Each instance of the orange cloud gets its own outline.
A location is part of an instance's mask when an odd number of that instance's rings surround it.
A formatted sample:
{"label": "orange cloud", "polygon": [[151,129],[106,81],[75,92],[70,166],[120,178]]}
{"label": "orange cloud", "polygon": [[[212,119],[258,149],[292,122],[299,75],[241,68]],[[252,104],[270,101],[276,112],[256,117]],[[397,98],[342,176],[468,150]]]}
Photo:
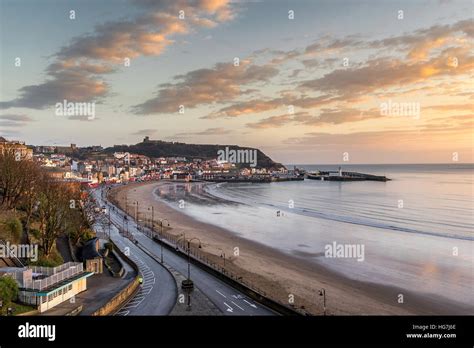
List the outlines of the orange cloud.
{"label": "orange cloud", "polygon": [[[74,38],[70,44],[65,46],[55,54],[57,61],[49,66],[47,70],[49,78],[41,84],[22,87],[19,91],[20,96],[12,101],[0,102],[0,108],[23,107],[43,109],[65,99],[72,101],[92,101],[106,96],[109,88],[105,82],[98,79],[99,75],[117,71],[111,64],[123,65],[126,58],[131,59],[143,56],[158,56],[173,42],[172,36],[186,34],[192,30],[191,26],[214,27],[220,21],[231,19],[235,13],[233,6],[229,1],[203,0],[189,2],[184,0],[170,1],[135,0],[135,4],[146,7],[149,11],[145,14],[130,20],[123,20],[111,22],[97,26],[93,33]],[[186,9],[188,20],[182,20],[178,18],[178,10]]]}
{"label": "orange cloud", "polygon": [[174,113],[178,111],[180,104],[187,108],[193,108],[199,105],[206,104],[229,102],[237,98],[246,91],[243,87],[253,83],[267,81],[278,73],[277,69],[271,66],[265,65],[254,65],[249,61],[240,61],[240,66],[235,66],[230,63],[217,63],[213,69],[198,69],[176,77],[177,82],[173,84],[162,84],[156,96],[134,107],[136,113],[141,114],[166,113]]}

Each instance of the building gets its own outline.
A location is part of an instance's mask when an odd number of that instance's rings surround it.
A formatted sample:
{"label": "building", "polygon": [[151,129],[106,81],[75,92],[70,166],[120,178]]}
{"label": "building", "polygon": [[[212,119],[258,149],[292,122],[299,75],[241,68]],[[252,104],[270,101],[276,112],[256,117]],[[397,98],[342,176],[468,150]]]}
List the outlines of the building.
{"label": "building", "polygon": [[70,154],[74,153],[77,149],[77,148],[76,144],[70,144],[70,146],[55,146],[55,153],[62,154]]}
{"label": "building", "polygon": [[124,163],[129,164],[130,162],[130,153],[128,152],[115,152],[113,155],[115,159],[123,161]]}
{"label": "building", "polygon": [[33,158],[33,150],[27,147],[24,142],[16,141],[9,141],[2,137],[0,137],[0,151],[3,155],[4,151],[14,151],[15,156],[20,160],[21,159],[32,160]]}
{"label": "building", "polygon": [[103,272],[103,259],[99,252],[98,253],[99,247],[99,238],[93,238],[85,243],[82,249],[82,259],[86,266],[86,271],[91,272],[98,274]]}
{"label": "building", "polygon": [[41,313],[46,311],[84,291],[87,290],[87,278],[94,274],[91,272],[84,272],[82,263],[69,262],[57,267],[48,267],[32,266],[20,268],[16,267],[10,267],[0,268],[0,276],[10,276],[18,283],[19,289],[19,300],[24,303],[37,307],[38,311]]}

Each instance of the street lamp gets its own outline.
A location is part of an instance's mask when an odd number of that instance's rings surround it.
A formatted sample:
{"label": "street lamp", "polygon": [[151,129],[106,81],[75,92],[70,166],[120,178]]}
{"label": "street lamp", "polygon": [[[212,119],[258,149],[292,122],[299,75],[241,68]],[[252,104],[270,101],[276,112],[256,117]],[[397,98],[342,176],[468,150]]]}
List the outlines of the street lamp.
{"label": "street lamp", "polygon": [[151,220],[151,224],[152,238],[154,234],[154,206],[152,206],[148,208],[149,212],[151,209],[151,213],[152,217]]}
{"label": "street lamp", "polygon": [[139,228],[138,213],[139,205],[138,201],[134,201],[133,204],[136,205],[136,210],[135,217],[137,226],[137,230]]}
{"label": "street lamp", "polygon": [[178,246],[178,242],[182,239],[184,239],[184,244],[186,247],[186,241],[187,243],[188,264],[188,275],[187,279],[189,283],[191,281],[190,276],[190,251],[191,241],[195,240],[199,241],[199,243],[198,247],[201,248],[202,248],[200,239],[196,237],[194,237],[190,239],[187,240],[185,237],[185,234],[183,233],[182,237],[179,238],[176,243],[177,243]]}
{"label": "street lamp", "polygon": [[[155,235],[154,230],[154,208],[155,207],[151,206],[152,216],[152,239],[153,239]],[[162,265],[163,263],[163,244],[162,235],[160,235],[159,242],[160,240],[160,244],[161,260]],[[162,228],[162,223],[161,225],[161,230]],[[150,208],[147,209],[150,210]]]}
{"label": "street lamp", "polygon": [[125,225],[126,215],[123,215],[122,228],[122,233],[126,232],[125,231]]}
{"label": "street lamp", "polygon": [[169,221],[165,218],[164,219],[160,219],[160,230],[161,238],[163,238],[163,221],[166,220],[167,222],[167,227],[171,226],[170,225]]}
{"label": "street lamp", "polygon": [[196,240],[199,242],[198,247],[200,249],[202,248],[200,239],[196,237],[194,237],[190,239],[187,241],[188,262],[188,281],[190,278],[190,251],[191,241]]}
{"label": "street lamp", "polygon": [[[176,241],[176,249],[178,252],[179,248],[179,241],[182,239],[186,240],[185,235],[185,233],[183,233],[177,236],[179,238]],[[161,225],[162,227],[162,224]]]}
{"label": "street lamp", "polygon": [[319,289],[319,295],[322,296],[323,296],[323,303],[324,317],[326,314],[326,292],[324,288],[323,287],[320,291]]}
{"label": "street lamp", "polygon": [[108,235],[110,241],[111,229],[111,222],[110,207],[108,210]]}
{"label": "street lamp", "polygon": [[123,221],[122,230],[125,237],[128,238],[129,234],[128,229],[128,220],[125,214],[123,217]]}
{"label": "street lamp", "polygon": [[221,252],[221,256],[219,257],[223,258],[224,262],[224,269],[225,267],[226,258],[224,250],[218,247],[218,248]]}

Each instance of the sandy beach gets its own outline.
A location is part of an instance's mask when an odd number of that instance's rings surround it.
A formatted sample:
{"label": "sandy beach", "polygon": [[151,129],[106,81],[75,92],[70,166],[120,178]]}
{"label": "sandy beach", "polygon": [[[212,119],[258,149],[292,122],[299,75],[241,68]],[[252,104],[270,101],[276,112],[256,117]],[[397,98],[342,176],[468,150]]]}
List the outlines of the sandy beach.
{"label": "sandy beach", "polygon": [[[114,187],[109,194],[110,200],[125,210],[125,195],[129,204],[129,212],[135,212],[132,201],[138,201],[140,215],[150,217],[149,207],[153,206],[156,220],[166,218],[170,223],[170,228],[167,232],[174,235],[186,234],[186,238],[200,238],[202,245],[202,252],[215,263],[223,266],[224,261],[221,255],[223,250],[226,256],[225,268],[257,287],[264,290],[267,296],[283,304],[292,305],[297,309],[317,315],[323,315],[322,297],[318,293],[318,289],[325,288],[327,297],[327,315],[396,315],[467,314],[468,310],[457,303],[453,303],[434,295],[411,293],[404,289],[349,279],[322,266],[307,262],[303,259],[281,252],[270,247],[243,238],[228,230],[199,221],[173,208],[156,198],[153,191],[162,185],[174,185],[173,181],[137,183]],[[404,294],[404,303],[398,304],[398,294]],[[239,255],[234,255],[235,247],[239,249]]]}

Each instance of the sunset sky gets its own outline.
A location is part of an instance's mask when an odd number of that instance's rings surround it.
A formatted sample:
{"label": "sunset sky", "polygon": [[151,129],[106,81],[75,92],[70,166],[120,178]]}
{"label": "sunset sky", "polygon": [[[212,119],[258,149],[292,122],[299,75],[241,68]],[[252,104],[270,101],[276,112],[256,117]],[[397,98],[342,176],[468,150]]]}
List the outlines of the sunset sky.
{"label": "sunset sky", "polygon": [[[192,143],[231,144],[258,147],[275,160],[284,163],[341,163],[344,151],[349,154],[349,163],[450,163],[457,152],[459,162],[473,162],[473,111],[474,25],[472,19],[474,4],[470,1],[333,1],[300,0],[296,1],[156,0],[88,0],[66,1],[0,0],[0,74],[0,135],[38,145],[109,145],[138,143],[146,135],[154,139]],[[91,120],[82,116],[57,116],[54,105],[65,100],[73,102],[96,102],[96,117]],[[420,115],[382,115],[381,104],[418,103]],[[76,19],[70,19],[70,10],[75,10]],[[16,58],[21,58],[21,66],[15,66]],[[178,113],[180,105],[184,105],[184,114]],[[294,11],[294,19],[289,19],[289,11]],[[184,11],[184,19],[179,18],[180,11]]]}

